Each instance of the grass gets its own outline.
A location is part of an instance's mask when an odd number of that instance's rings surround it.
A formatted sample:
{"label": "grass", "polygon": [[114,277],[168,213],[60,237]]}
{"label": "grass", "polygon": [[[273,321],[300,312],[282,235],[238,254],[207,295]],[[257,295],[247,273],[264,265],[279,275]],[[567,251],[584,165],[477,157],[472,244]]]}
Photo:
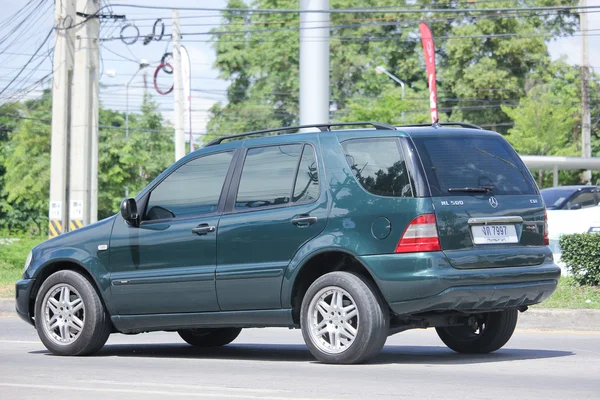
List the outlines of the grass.
{"label": "grass", "polygon": [[563,277],[560,281],[557,289],[551,297],[536,307],[545,308],[561,308],[584,309],[600,309],[600,287],[588,286],[580,286],[570,277]]}
{"label": "grass", "polygon": [[0,241],[0,297],[14,297],[14,284],[22,277],[24,263],[28,254],[34,246],[44,240],[41,238],[12,238],[6,239],[2,238]]}
{"label": "grass", "polygon": [[[0,297],[14,297],[14,283],[22,277],[24,263],[27,255],[32,248],[43,240],[42,238],[13,238],[9,239],[0,239]],[[563,277],[560,281],[556,292],[547,300],[535,307],[552,308],[561,308],[600,309],[600,287],[580,286],[571,278],[567,277]]]}

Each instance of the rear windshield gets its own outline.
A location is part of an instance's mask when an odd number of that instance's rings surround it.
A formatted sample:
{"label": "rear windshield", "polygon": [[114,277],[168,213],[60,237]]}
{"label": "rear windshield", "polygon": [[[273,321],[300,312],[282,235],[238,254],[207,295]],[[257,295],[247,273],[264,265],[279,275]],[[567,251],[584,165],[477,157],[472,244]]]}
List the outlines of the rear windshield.
{"label": "rear windshield", "polygon": [[454,136],[452,137],[413,137],[414,141],[423,163],[433,196],[461,196],[478,193],[460,190],[467,188],[488,188],[492,195],[532,195],[537,194],[531,175],[516,153],[505,140],[500,137],[488,136]]}

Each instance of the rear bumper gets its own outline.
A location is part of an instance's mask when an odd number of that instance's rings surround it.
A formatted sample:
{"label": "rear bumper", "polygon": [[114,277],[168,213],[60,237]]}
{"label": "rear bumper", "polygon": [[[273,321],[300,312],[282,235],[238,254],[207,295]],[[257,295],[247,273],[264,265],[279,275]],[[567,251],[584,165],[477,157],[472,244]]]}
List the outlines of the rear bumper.
{"label": "rear bumper", "polygon": [[30,324],[34,326],[34,321],[30,312],[30,306],[31,292],[35,282],[35,279],[22,279],[16,283],[16,291],[15,289],[16,297],[16,312],[19,317]]}
{"label": "rear bumper", "polygon": [[371,271],[379,287],[392,310],[399,315],[406,315],[432,311],[446,311],[450,310],[469,311],[478,311],[493,310],[537,304],[549,297],[555,290],[560,276],[560,268],[549,259],[537,266],[475,269],[456,269],[449,264],[443,253],[439,252],[429,253],[397,254],[360,257],[362,261]]}

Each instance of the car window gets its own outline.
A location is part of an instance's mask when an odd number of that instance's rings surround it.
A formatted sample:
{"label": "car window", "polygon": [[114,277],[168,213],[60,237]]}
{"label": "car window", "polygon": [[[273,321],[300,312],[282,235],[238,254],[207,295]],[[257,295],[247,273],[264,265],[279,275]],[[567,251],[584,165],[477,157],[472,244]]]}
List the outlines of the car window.
{"label": "car window", "polygon": [[466,192],[459,189],[489,187],[492,195],[533,195],[537,193],[531,175],[516,153],[505,140],[498,136],[477,136],[473,135],[455,136],[446,137],[417,137],[413,138],[424,166],[433,196],[464,196]]}
{"label": "car window", "polygon": [[596,205],[594,193],[590,192],[585,192],[578,195],[572,200],[569,203],[568,208],[572,208],[574,205],[579,204],[581,208],[583,208],[592,207]]}
{"label": "car window", "polygon": [[546,207],[550,209],[555,208],[561,206],[565,199],[569,197],[573,193],[572,189],[548,188],[550,189],[544,189],[540,191]]}
{"label": "car window", "polygon": [[146,209],[144,220],[153,220],[169,218],[183,218],[196,215],[208,214],[216,212],[222,188],[233,156],[233,152],[223,152],[194,159],[181,166],[167,177],[156,187],[151,192]]}
{"label": "car window", "polygon": [[235,205],[236,210],[286,204],[290,202],[292,190],[300,156],[303,148],[303,144],[293,144],[254,148],[249,149],[246,156],[243,167]]}
{"label": "car window", "polygon": [[313,147],[309,145],[304,146],[297,173],[293,196],[293,202],[308,203],[316,200],[319,196],[319,185],[317,163]]}
{"label": "car window", "polygon": [[357,139],[344,141],[342,144],[347,160],[354,175],[363,188],[369,192],[380,196],[413,197],[413,191],[398,138],[375,138],[373,139]]}

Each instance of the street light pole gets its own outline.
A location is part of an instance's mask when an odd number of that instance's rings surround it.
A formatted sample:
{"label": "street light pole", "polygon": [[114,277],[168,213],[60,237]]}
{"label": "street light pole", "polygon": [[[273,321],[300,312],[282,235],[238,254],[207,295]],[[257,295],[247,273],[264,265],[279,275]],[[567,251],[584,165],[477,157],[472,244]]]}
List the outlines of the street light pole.
{"label": "street light pole", "polygon": [[[397,77],[387,71],[384,67],[378,65],[375,69],[377,74],[381,74],[381,73],[385,74],[392,79],[398,83],[401,87],[401,92],[402,100],[406,99],[405,98],[405,83]],[[404,122],[404,111],[402,111],[402,122]]]}
{"label": "street light pole", "polygon": [[135,73],[130,80],[126,85],[126,102],[125,123],[125,129],[126,137],[128,137],[129,129],[129,87],[132,82],[139,72],[150,65],[147,62],[143,61],[141,62],[140,62],[138,70]]}

